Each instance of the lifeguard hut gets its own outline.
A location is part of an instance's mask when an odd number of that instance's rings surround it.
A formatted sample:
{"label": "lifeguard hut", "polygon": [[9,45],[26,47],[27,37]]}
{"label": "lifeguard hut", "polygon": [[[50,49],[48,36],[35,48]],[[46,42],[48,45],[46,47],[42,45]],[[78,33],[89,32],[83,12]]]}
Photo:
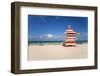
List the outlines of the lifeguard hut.
{"label": "lifeguard hut", "polygon": [[76,34],[78,34],[73,30],[71,26],[69,25],[65,32],[66,38],[65,36],[65,41],[63,45],[66,47],[70,47],[68,46],[72,47],[76,47],[76,40],[75,42],[76,38]]}

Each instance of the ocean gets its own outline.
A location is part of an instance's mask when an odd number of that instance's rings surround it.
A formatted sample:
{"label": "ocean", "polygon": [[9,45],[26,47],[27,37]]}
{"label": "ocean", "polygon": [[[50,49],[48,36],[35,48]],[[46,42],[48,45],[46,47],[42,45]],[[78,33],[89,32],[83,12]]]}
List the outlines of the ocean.
{"label": "ocean", "polygon": [[[64,41],[28,41],[28,45],[42,45],[40,46],[45,45],[63,45]],[[81,44],[86,43],[89,41],[76,41],[77,44]]]}

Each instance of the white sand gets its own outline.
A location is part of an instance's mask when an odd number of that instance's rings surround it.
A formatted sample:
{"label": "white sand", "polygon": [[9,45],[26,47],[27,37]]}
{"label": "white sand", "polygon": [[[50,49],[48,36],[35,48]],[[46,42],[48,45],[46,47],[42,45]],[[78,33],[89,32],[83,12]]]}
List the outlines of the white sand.
{"label": "white sand", "polygon": [[42,45],[44,46],[36,45],[30,45],[29,48],[29,53],[28,51],[29,55],[29,58],[27,59],[32,60],[52,60],[56,59],[54,60],[59,59],[74,59],[87,58],[88,56],[88,51],[87,44],[79,44],[81,45],[77,45],[76,47],[65,47],[61,45]]}

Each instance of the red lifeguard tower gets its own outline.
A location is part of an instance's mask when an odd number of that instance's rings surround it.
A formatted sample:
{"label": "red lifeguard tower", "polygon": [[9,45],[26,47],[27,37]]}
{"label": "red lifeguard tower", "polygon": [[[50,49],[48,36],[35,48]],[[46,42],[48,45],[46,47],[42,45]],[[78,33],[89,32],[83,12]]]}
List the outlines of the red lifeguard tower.
{"label": "red lifeguard tower", "polygon": [[75,34],[76,36],[76,32],[74,32],[74,30],[70,27],[72,26],[68,26],[68,27],[65,32],[66,36],[64,44],[62,44],[66,47],[70,47],[68,46],[72,47],[76,47],[76,41],[75,43],[76,38]]}

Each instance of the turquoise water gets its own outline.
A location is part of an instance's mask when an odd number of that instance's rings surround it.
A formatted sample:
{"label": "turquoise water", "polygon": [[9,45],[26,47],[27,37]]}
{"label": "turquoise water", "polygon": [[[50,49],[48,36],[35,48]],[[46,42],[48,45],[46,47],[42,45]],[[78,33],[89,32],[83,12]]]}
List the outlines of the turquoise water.
{"label": "turquoise water", "polygon": [[[28,41],[28,45],[42,45],[40,46],[45,45],[63,45],[64,42],[62,41]],[[87,41],[76,41],[77,44],[80,44],[87,43]]]}

